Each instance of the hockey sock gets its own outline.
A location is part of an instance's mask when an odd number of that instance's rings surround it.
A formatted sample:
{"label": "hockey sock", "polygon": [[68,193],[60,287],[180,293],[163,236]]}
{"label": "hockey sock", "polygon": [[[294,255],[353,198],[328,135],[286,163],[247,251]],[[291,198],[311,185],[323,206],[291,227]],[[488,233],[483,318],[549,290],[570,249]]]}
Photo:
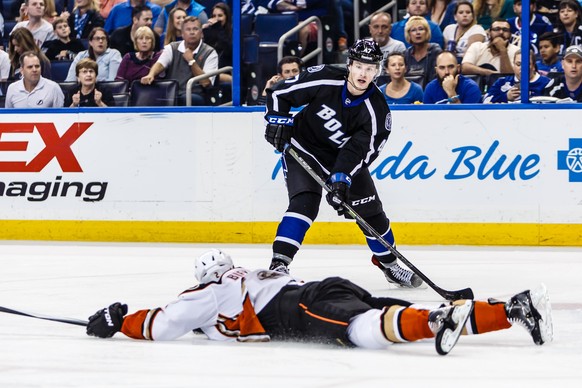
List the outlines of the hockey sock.
{"label": "hockey sock", "polygon": [[[385,231],[382,235],[385,241],[389,243],[391,246],[395,246],[395,239],[388,219],[384,213],[371,217],[365,220],[378,232]],[[394,261],[396,258],[389,250],[373,237],[369,236],[365,234],[367,245],[380,262],[387,263]]]}
{"label": "hockey sock", "polygon": [[[479,301],[474,302],[474,308],[469,319],[466,324],[463,334],[482,334],[488,332],[510,328],[511,326],[507,319],[504,304],[491,304],[487,302]],[[455,304],[458,302],[465,302],[463,301],[456,301]]]}
{"label": "hockey sock", "polygon": [[385,337],[392,342],[405,342],[414,341],[427,338],[434,338],[434,333],[429,329],[428,320],[429,310],[421,310],[399,306],[392,306],[384,311],[382,318],[382,326]]}

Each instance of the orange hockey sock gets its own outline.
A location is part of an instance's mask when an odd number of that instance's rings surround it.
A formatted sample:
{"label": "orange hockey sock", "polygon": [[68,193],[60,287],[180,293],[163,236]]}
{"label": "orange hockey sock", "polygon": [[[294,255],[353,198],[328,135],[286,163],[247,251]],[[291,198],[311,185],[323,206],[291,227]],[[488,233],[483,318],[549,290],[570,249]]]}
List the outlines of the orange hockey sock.
{"label": "orange hockey sock", "polygon": [[396,306],[392,306],[387,310],[383,316],[383,325],[384,333],[387,339],[392,342],[401,342],[414,341],[422,339],[435,337],[428,325],[428,310],[420,310],[408,307]]}
{"label": "orange hockey sock", "polygon": [[478,334],[510,328],[511,324],[508,322],[504,304],[502,303],[491,304],[487,302],[475,301],[474,308],[470,318],[470,322],[472,327],[472,334]]}

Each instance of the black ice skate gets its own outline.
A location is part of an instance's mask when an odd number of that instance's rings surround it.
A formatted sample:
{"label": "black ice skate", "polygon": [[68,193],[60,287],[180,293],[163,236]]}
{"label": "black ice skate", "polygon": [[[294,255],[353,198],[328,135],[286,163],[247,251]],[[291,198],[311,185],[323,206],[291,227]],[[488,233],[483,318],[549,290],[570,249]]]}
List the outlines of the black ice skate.
{"label": "black ice skate", "polygon": [[531,335],[535,344],[540,345],[553,340],[553,332],[551,312],[551,307],[547,290],[543,283],[539,287],[533,290],[527,290],[513,296],[510,300],[505,303],[505,308],[508,319],[511,324],[519,324],[525,328]]}
{"label": "black ice skate", "polygon": [[273,259],[270,265],[269,270],[271,270],[285,274],[289,274],[289,270],[287,264],[281,260]]}
{"label": "black ice skate", "polygon": [[449,353],[456,344],[461,334],[467,320],[468,320],[473,309],[473,300],[467,300],[464,304],[455,306],[448,306],[434,310],[429,313],[429,326],[435,335],[435,346],[438,354],[445,355]]}
{"label": "black ice skate", "polygon": [[423,283],[422,279],[417,275],[411,271],[404,268],[400,267],[396,261],[392,263],[388,264],[383,263],[378,260],[376,256],[372,256],[372,263],[378,267],[384,274],[389,283],[393,283],[400,287],[407,288],[416,288],[420,287]]}

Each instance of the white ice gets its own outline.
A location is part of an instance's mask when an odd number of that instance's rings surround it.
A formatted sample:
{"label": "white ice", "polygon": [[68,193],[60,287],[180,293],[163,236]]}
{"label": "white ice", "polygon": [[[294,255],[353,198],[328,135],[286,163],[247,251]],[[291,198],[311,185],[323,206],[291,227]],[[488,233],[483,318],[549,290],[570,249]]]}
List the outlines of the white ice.
{"label": "white ice", "polygon": [[[86,336],[84,327],[0,313],[0,387],[302,387],[528,387],[582,387],[582,248],[462,247],[400,247],[401,252],[436,283],[446,289],[472,288],[480,300],[491,296],[503,299],[543,282],[547,285],[553,307],[554,341],[542,346],[534,345],[528,333],[521,327],[477,336],[463,336],[450,354],[444,357],[436,354],[433,341],[394,345],[385,350],[347,349],[317,344],[271,342],[255,344],[213,342],[193,333],[173,342],[152,342],[132,340],[120,334],[106,340]],[[128,303],[130,311],[165,305],[181,291],[195,284],[192,259],[213,245],[40,243],[36,242],[1,242],[0,247],[0,306],[53,316],[85,319],[98,309],[117,301]],[[314,280],[334,275],[346,277],[377,295],[387,295],[420,302],[437,303],[443,300],[431,289],[405,290],[390,288],[379,271],[370,264],[368,250],[362,246],[304,246],[291,266],[293,274],[306,280]],[[239,265],[255,269],[269,264],[270,247],[266,245],[223,245]]]}

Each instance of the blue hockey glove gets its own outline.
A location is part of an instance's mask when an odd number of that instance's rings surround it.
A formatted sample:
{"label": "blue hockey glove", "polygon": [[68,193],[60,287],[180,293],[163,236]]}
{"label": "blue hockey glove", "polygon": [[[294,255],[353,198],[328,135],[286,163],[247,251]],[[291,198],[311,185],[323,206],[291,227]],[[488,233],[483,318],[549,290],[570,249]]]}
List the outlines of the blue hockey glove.
{"label": "blue hockey glove", "polygon": [[293,118],[291,117],[271,115],[267,115],[266,118],[268,124],[267,125],[265,133],[265,139],[279,151],[283,152],[285,145],[290,142],[293,130]]}
{"label": "blue hockey glove", "polygon": [[342,173],[335,173],[330,176],[327,182],[331,189],[326,196],[327,201],[338,213],[338,215],[345,215],[345,209],[342,204],[347,202],[349,197],[349,188],[351,185],[351,178],[349,175]]}
{"label": "blue hockey glove", "polygon": [[111,337],[116,333],[120,331],[123,323],[124,317],[128,311],[128,305],[117,302],[108,307],[100,310],[90,317],[89,318],[86,330],[87,335],[103,338],[107,338]]}

